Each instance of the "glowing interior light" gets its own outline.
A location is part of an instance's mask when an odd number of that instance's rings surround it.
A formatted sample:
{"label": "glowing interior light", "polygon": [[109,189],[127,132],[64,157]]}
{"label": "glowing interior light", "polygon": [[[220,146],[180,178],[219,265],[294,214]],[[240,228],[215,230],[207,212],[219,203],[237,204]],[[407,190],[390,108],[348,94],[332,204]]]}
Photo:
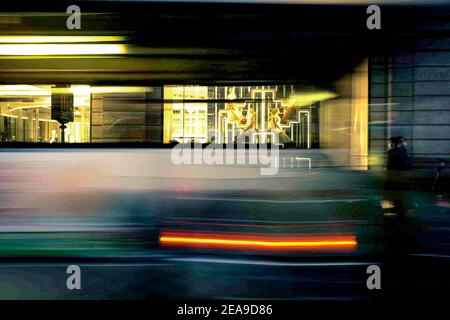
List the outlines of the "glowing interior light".
{"label": "glowing interior light", "polygon": [[44,105],[32,105],[34,106],[29,106],[15,107],[11,109],[11,113],[12,112],[23,109],[34,109],[39,108],[48,109],[52,109],[48,106]]}
{"label": "glowing interior light", "polygon": [[91,87],[91,92],[94,93],[138,93],[151,92],[153,88],[147,87],[143,87],[123,86],[100,86],[96,87]]}
{"label": "glowing interior light", "polygon": [[25,96],[33,96],[37,95],[37,96],[50,94],[50,92],[49,91],[44,89],[37,86],[25,85],[0,85],[0,96],[14,96],[18,95],[20,96],[24,95]]}
{"label": "glowing interior light", "polygon": [[292,96],[288,99],[287,104],[293,106],[291,105],[300,106],[305,106],[310,105],[318,101],[322,101],[335,98],[337,96],[335,93],[326,91],[319,91],[315,92],[305,92],[300,94],[296,94]]}
{"label": "glowing interior light", "polygon": [[203,247],[230,249],[244,248],[253,249],[285,249],[289,250],[322,249],[352,249],[356,248],[357,242],[355,236],[336,236],[332,237],[328,236],[310,236],[302,238],[290,238],[256,237],[235,237],[225,236],[227,237],[200,235],[191,235],[187,233],[163,233],[159,240],[162,245],[172,246]]}
{"label": "glowing interior light", "polygon": [[0,36],[0,43],[79,43],[96,42],[94,43],[103,42],[117,42],[124,41],[126,37],[118,36]]}
{"label": "glowing interior light", "polygon": [[126,50],[125,45],[119,44],[0,44],[0,55],[23,56],[53,55],[89,55],[87,54],[95,55],[118,54],[125,54]]}

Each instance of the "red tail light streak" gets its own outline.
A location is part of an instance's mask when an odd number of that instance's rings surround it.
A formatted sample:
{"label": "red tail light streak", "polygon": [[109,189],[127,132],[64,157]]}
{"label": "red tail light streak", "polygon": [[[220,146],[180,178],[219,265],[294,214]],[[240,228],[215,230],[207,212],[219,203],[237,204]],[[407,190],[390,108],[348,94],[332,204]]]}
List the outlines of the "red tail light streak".
{"label": "red tail light streak", "polygon": [[160,244],[164,247],[208,248],[214,249],[237,250],[252,250],[275,251],[316,251],[320,250],[333,251],[351,251],[356,249],[357,244],[356,235],[350,235],[312,234],[290,235],[272,235],[242,234],[218,233],[183,231],[163,231],[159,237]]}

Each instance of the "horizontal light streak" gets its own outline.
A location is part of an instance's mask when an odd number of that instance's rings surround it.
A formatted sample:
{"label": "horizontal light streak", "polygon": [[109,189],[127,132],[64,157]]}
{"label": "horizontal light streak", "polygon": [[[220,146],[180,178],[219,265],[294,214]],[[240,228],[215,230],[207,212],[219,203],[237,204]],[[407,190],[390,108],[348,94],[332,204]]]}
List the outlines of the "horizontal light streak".
{"label": "horizontal light streak", "polygon": [[92,93],[141,93],[150,92],[154,89],[150,87],[134,86],[100,86],[92,87],[88,85],[74,85],[69,87],[53,88],[48,85],[40,87],[27,85],[0,85],[0,96],[46,96],[50,97],[51,93],[72,93],[77,96],[83,97],[88,96]]}
{"label": "horizontal light streak", "polygon": [[223,235],[204,235],[196,233],[183,232],[169,233],[163,232],[160,237],[160,242],[162,246],[203,247],[229,249],[236,249],[240,248],[253,249],[280,249],[293,250],[316,249],[329,249],[333,250],[352,249],[356,248],[357,243],[355,235],[343,236],[339,235],[335,236],[316,235],[312,235],[293,237],[282,237],[256,236],[248,235],[244,236],[238,235],[233,236],[229,234]]}
{"label": "horizontal light streak", "polygon": [[29,56],[52,55],[97,55],[120,54],[125,54],[126,50],[125,45],[119,44],[0,44],[0,55],[13,56]]}
{"label": "horizontal light streak", "polygon": [[[57,123],[57,121],[55,120],[47,119],[43,119],[39,118],[38,121],[45,122]],[[5,117],[18,119],[19,117],[15,115],[1,114],[0,115],[0,116]],[[28,120],[29,118],[25,116],[19,118],[23,120]],[[36,118],[32,118],[33,121],[36,121]]]}
{"label": "horizontal light streak", "polygon": [[51,89],[53,93],[72,93],[76,95],[88,95],[92,93],[141,93],[150,92],[153,90],[151,87],[127,86],[102,86],[94,87],[79,85],[81,86],[74,86],[66,88],[53,88]]}
{"label": "horizontal light streak", "polygon": [[179,237],[161,237],[161,242],[193,243],[218,244],[245,246],[273,247],[300,247],[323,246],[341,246],[356,245],[356,241],[351,240],[341,241],[336,240],[334,241],[265,241],[243,240],[228,240],[216,238],[201,238]]}
{"label": "horizontal light streak", "polygon": [[125,37],[119,36],[0,36],[0,43],[71,43],[106,42],[120,42],[126,40]]}
{"label": "horizontal light streak", "polygon": [[50,92],[39,87],[30,85],[0,85],[0,95],[3,96],[21,96],[26,95],[24,96],[38,95],[36,96],[48,94]]}
{"label": "horizontal light streak", "polygon": [[26,109],[33,109],[38,108],[51,109],[51,107],[50,106],[42,105],[36,105],[30,106],[26,105],[28,106],[14,107],[12,108],[11,111],[12,112],[19,110]]}

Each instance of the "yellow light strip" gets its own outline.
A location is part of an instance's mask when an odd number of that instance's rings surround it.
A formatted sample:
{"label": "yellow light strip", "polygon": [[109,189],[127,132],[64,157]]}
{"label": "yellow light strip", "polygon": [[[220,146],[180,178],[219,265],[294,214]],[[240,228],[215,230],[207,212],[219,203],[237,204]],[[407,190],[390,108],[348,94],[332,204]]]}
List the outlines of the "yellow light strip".
{"label": "yellow light strip", "polygon": [[91,87],[91,92],[94,93],[138,93],[151,92],[153,89],[150,87],[143,87],[123,86],[100,86],[96,87]]}
{"label": "yellow light strip", "polygon": [[[59,123],[55,120],[47,119],[43,119],[39,118],[38,121],[44,122]],[[0,114],[0,116],[4,117],[13,118],[19,118],[19,117],[14,115]],[[30,119],[29,118],[25,116],[24,116],[19,119],[26,120]],[[31,119],[36,121],[36,118],[33,118]]]}
{"label": "yellow light strip", "polygon": [[50,94],[49,92],[45,91],[0,91],[0,96],[41,96]]}
{"label": "yellow light strip", "polygon": [[4,96],[15,95],[13,96],[22,95],[39,95],[37,96],[43,95],[50,94],[50,92],[45,90],[42,88],[36,86],[28,85],[0,85],[0,96]]}
{"label": "yellow light strip", "polygon": [[78,43],[97,42],[120,42],[126,40],[126,38],[121,36],[0,36],[0,43]]}
{"label": "yellow light strip", "polygon": [[40,105],[35,105],[33,106],[27,106],[15,107],[10,110],[12,112],[19,110],[28,109],[43,108],[47,109],[51,109],[51,107],[50,106]]}
{"label": "yellow light strip", "polygon": [[125,45],[119,44],[0,44],[0,55],[19,56],[55,55],[90,55],[124,54],[126,53],[126,49]]}

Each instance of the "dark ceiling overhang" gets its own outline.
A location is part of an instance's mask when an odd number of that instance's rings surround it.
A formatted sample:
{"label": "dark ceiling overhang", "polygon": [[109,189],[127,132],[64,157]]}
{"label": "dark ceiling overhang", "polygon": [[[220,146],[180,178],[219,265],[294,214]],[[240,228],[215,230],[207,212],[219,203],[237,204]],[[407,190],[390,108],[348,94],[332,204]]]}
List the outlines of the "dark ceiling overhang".
{"label": "dark ceiling overhang", "polygon": [[[329,86],[337,79],[348,72],[366,57],[407,49],[415,37],[447,34],[450,28],[440,27],[449,22],[449,8],[445,6],[382,6],[382,30],[370,30],[366,29],[367,5],[310,5],[211,3],[182,3],[91,1],[61,1],[39,2],[23,6],[19,2],[6,4],[2,9],[4,15],[17,18],[14,24],[0,24],[0,34],[55,35],[125,35],[129,45],[159,50],[149,51],[141,55],[130,54],[114,60],[107,60],[96,57],[87,58],[73,57],[62,59],[47,57],[37,60],[29,59],[0,59],[0,82],[5,83],[29,82],[34,83],[65,81],[76,83],[196,83],[227,82],[296,83]],[[67,6],[74,3],[80,6],[82,13],[82,29],[78,31],[66,30]]]}

